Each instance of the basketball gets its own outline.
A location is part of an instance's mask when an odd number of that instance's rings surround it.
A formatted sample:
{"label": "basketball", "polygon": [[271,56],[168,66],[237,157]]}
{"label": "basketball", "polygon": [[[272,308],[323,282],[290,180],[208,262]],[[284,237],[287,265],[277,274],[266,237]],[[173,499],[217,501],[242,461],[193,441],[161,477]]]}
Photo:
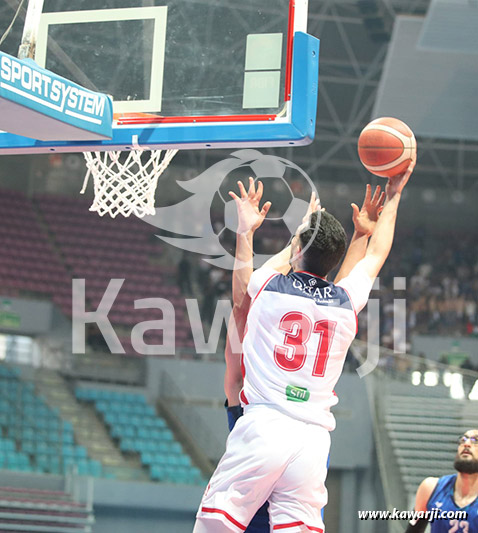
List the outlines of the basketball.
{"label": "basketball", "polygon": [[358,151],[359,157],[364,166],[372,173],[379,176],[388,178],[405,172],[409,165],[412,158],[416,153],[416,141],[413,132],[405,123],[398,119],[389,117],[381,117],[370,122],[362,131],[359,137],[358,144]]}

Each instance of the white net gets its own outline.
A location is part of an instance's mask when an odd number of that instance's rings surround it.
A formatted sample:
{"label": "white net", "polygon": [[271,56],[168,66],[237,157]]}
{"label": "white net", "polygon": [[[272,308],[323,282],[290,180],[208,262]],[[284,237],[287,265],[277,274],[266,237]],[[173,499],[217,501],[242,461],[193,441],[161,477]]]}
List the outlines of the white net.
{"label": "white net", "polygon": [[139,217],[155,214],[155,192],[159,178],[179,150],[168,150],[164,153],[160,150],[152,150],[148,160],[144,150],[138,149],[133,149],[125,156],[121,151],[97,152],[85,152],[84,154],[88,171],[86,175],[81,193],[85,192],[90,175],[94,178],[94,200],[89,211],[95,211],[101,216],[108,214],[113,218],[120,214],[127,217],[133,214]]}

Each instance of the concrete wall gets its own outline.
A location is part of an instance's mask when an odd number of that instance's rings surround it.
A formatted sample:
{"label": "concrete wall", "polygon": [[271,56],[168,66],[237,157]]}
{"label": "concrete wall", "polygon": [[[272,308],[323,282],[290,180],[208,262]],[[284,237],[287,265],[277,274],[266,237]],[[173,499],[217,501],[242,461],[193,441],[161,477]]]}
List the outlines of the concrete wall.
{"label": "concrete wall", "polygon": [[175,513],[171,512],[124,508],[110,507],[97,507],[95,511],[96,524],[93,529],[93,533],[191,533],[193,526],[195,513]]}

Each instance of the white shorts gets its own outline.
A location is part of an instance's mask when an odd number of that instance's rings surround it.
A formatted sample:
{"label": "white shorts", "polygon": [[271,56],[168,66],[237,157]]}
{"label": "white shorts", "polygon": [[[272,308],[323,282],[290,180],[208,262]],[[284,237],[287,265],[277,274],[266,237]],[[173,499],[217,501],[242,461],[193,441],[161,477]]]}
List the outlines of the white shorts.
{"label": "white shorts", "polygon": [[238,420],[228,439],[226,451],[212,477],[204,495],[197,514],[198,519],[212,518],[222,521],[229,531],[244,531],[258,509],[265,501],[269,500],[269,512],[272,529],[292,533],[303,531],[305,525],[310,531],[323,533],[322,508],[327,504],[327,492],[325,482],[330,444],[330,432],[321,426],[293,419],[274,408],[260,405],[248,407],[244,416]]}

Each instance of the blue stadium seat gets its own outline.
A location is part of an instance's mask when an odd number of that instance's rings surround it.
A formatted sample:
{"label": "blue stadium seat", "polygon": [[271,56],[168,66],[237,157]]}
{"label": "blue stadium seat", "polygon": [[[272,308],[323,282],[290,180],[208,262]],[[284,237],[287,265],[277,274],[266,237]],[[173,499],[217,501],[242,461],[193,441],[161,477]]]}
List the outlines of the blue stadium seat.
{"label": "blue stadium seat", "polygon": [[173,438],[173,434],[171,430],[166,428],[167,429],[163,429],[161,433],[161,440],[167,441],[171,441],[175,438]]}
{"label": "blue stadium seat", "polygon": [[190,457],[184,454],[182,454],[177,456],[178,458],[178,464],[181,466],[187,467],[191,466],[191,461]]}
{"label": "blue stadium seat", "polygon": [[90,460],[89,463],[89,474],[95,477],[101,477],[103,472],[102,471],[102,466],[100,462],[95,460]]}
{"label": "blue stadium seat", "polygon": [[110,411],[109,406],[109,404],[103,400],[100,400],[96,402],[95,406],[97,410],[103,414],[105,414],[109,412]]}
{"label": "blue stadium seat", "polygon": [[195,483],[202,484],[204,481],[202,477],[202,475],[198,467],[192,467],[189,469],[191,475],[194,480]]}
{"label": "blue stadium seat", "polygon": [[61,452],[64,458],[71,458],[75,457],[76,453],[75,448],[74,446],[64,445],[63,444]]}
{"label": "blue stadium seat", "polygon": [[104,420],[110,425],[116,424],[118,422],[118,418],[116,413],[108,412],[104,414]]}
{"label": "blue stadium seat", "polygon": [[67,421],[63,421],[62,426],[63,424],[63,432],[68,431],[72,433],[73,433],[73,427],[71,423],[72,422]]}
{"label": "blue stadium seat", "polygon": [[145,407],[144,414],[147,415],[156,416],[156,411],[153,406],[147,405]]}
{"label": "blue stadium seat", "polygon": [[120,413],[118,413],[117,418],[119,424],[127,425],[130,424],[130,418],[128,415]]}
{"label": "blue stadium seat", "polygon": [[69,432],[65,432],[67,433],[63,433],[61,439],[63,443],[63,444],[67,444],[72,445],[74,442],[73,434]]}
{"label": "blue stadium seat", "polygon": [[166,480],[167,480],[174,483],[174,481],[175,483],[177,478],[176,475],[176,468],[172,466],[165,466],[164,468]]}
{"label": "blue stadium seat", "polygon": [[75,395],[76,399],[81,401],[83,400],[87,400],[87,395],[85,390],[80,388],[76,388],[75,391]]}
{"label": "blue stadium seat", "polygon": [[144,439],[150,439],[152,438],[152,434],[150,430],[144,427],[139,427],[137,433],[138,437]]}
{"label": "blue stadium seat", "polygon": [[55,430],[53,430],[49,431],[47,436],[46,440],[54,445],[58,445],[58,443],[62,442],[61,436],[57,429]]}
{"label": "blue stadium seat", "polygon": [[26,453],[29,454],[34,454],[36,451],[36,445],[35,441],[25,440],[23,440],[21,446],[22,450]]}
{"label": "blue stadium seat", "polygon": [[15,449],[15,444],[13,440],[9,439],[0,439],[0,451],[5,452],[13,452]]}
{"label": "blue stadium seat", "polygon": [[150,476],[152,480],[157,481],[162,481],[166,479],[166,473],[163,467],[160,466],[155,464],[151,466],[150,471]]}
{"label": "blue stadium seat", "polygon": [[75,456],[80,459],[86,459],[87,457],[87,449],[82,446],[76,446],[75,451]]}
{"label": "blue stadium seat", "polygon": [[78,470],[78,474],[81,475],[89,475],[89,464],[88,460],[83,459],[79,459],[76,463]]}
{"label": "blue stadium seat", "polygon": [[152,419],[153,423],[153,426],[158,429],[163,429],[167,427],[167,425],[164,419],[159,417],[156,417]]}
{"label": "blue stadium seat", "polygon": [[125,438],[127,439],[122,439],[120,443],[120,450],[124,452],[130,452],[134,451],[134,447],[135,443],[133,439]]}
{"label": "blue stadium seat", "polygon": [[178,469],[175,475],[176,477],[176,481],[177,483],[188,484],[193,484],[193,477],[187,469]]}
{"label": "blue stadium seat", "polygon": [[141,455],[141,460],[142,464],[146,465],[150,465],[152,464],[154,459],[154,455],[150,452],[143,452]]}
{"label": "blue stadium seat", "polygon": [[133,438],[137,436],[136,428],[133,427],[129,425],[122,425],[121,428],[122,428],[121,431],[122,436],[126,437]]}
{"label": "blue stadium seat", "polygon": [[182,448],[179,442],[172,442],[167,444],[170,452],[175,453],[181,454],[182,452]]}

